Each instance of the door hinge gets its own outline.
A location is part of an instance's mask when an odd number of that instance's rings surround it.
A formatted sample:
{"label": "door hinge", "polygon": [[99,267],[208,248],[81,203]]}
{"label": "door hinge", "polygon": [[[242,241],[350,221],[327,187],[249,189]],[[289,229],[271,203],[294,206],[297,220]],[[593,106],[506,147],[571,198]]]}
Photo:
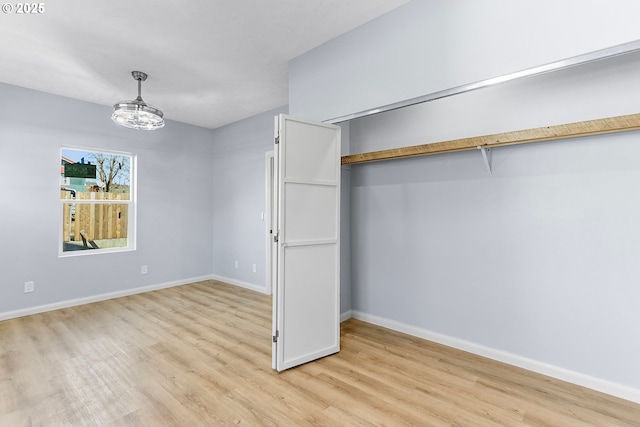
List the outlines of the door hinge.
{"label": "door hinge", "polygon": [[277,329],[276,332],[274,336],[272,336],[272,342],[275,343],[278,341],[279,336],[279,332]]}
{"label": "door hinge", "polygon": [[275,139],[275,144],[279,144],[279,136],[276,136]]}

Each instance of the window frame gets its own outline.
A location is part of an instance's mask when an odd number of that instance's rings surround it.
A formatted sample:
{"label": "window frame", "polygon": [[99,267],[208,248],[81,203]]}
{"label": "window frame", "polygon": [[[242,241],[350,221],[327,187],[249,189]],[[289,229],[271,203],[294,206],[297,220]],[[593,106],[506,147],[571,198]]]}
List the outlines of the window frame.
{"label": "window frame", "polygon": [[[60,147],[58,161],[63,158],[63,150],[69,150],[80,151],[90,153],[99,153],[109,155],[126,156],[130,158],[129,170],[129,200],[123,200],[77,199],[79,198],[65,199],[60,197],[60,193],[62,185],[59,168],[57,177],[58,181],[57,187],[59,203],[58,208],[58,258],[64,258],[69,257],[136,251],[137,233],[137,156],[135,153],[116,150],[87,147],[65,145]],[[73,205],[107,205],[111,204],[118,205],[127,205],[127,246],[111,248],[99,248],[87,250],[78,250],[64,251],[64,206],[68,204]]]}

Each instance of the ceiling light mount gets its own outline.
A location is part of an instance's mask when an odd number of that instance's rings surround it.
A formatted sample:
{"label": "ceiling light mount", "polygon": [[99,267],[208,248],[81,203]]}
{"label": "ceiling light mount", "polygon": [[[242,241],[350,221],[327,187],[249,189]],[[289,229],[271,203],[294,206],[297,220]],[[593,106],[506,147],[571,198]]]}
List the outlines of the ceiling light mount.
{"label": "ceiling light mount", "polygon": [[146,73],[139,71],[132,71],[131,73],[134,79],[140,82],[141,81],[146,81],[146,80],[148,76]]}
{"label": "ceiling light mount", "polygon": [[134,100],[124,101],[114,104],[114,111],[111,117],[116,124],[130,128],[140,130],[153,130],[162,128],[165,125],[162,111],[144,102],[141,96],[141,83],[147,79],[148,75],[140,71],[132,71],[132,76],[138,83],[138,97]]}

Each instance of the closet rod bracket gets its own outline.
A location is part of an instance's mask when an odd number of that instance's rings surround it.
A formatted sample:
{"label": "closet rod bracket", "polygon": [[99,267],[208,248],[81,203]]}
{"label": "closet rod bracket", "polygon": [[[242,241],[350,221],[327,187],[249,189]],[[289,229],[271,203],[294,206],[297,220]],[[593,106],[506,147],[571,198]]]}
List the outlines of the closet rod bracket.
{"label": "closet rod bracket", "polygon": [[477,146],[477,149],[480,150],[483,157],[488,174],[491,175],[492,173],[492,155],[491,148],[486,148],[483,146]]}

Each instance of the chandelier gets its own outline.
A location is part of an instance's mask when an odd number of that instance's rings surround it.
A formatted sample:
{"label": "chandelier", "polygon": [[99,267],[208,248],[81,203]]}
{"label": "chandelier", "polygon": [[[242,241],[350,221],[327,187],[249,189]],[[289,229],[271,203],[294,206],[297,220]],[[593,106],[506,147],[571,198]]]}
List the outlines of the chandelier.
{"label": "chandelier", "polygon": [[141,96],[141,83],[147,79],[147,74],[140,71],[132,71],[132,76],[138,83],[138,95],[135,100],[123,101],[113,104],[114,111],[111,117],[116,124],[130,128],[140,130],[153,130],[162,128],[165,124],[163,118],[163,112],[157,108],[150,105],[144,102]]}

